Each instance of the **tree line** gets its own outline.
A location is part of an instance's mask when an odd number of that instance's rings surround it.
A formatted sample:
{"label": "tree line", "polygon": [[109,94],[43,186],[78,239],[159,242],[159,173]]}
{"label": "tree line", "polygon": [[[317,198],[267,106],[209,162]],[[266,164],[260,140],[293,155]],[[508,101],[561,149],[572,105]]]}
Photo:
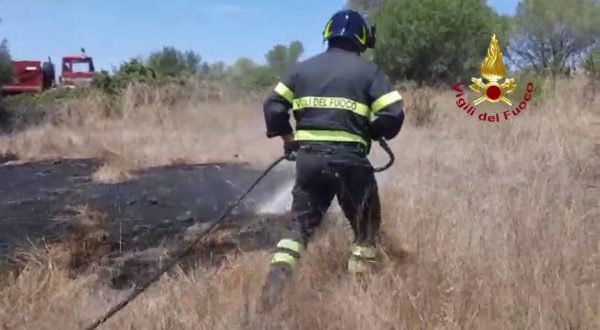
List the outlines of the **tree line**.
{"label": "tree line", "polygon": [[[108,92],[117,92],[131,82],[151,82],[155,83],[181,81],[190,76],[197,76],[229,82],[237,87],[261,89],[271,85],[274,81],[299,60],[304,52],[303,44],[299,41],[293,41],[287,45],[277,44],[265,54],[265,64],[260,64],[247,57],[242,57],[229,66],[221,61],[210,63],[203,60],[200,54],[192,50],[183,51],[171,46],[167,46],[152,52],[148,56],[131,58],[110,71],[104,70],[97,72],[94,81],[95,86]],[[13,70],[12,62],[7,39],[0,39],[0,85],[12,81]]]}
{"label": "tree line", "polygon": [[235,61],[232,65],[228,65],[221,61],[211,63],[203,61],[201,55],[191,50],[182,51],[170,46],[164,47],[151,53],[145,58],[133,58],[123,63],[111,73],[107,71],[102,71],[97,74],[95,80],[95,86],[109,92],[119,91],[128,84],[135,81],[160,83],[165,82],[184,82],[188,77],[193,76],[217,80],[228,83],[240,88],[261,90],[269,86],[282,74],[298,61],[304,51],[304,47],[300,41],[294,41],[287,45],[278,44],[265,54],[266,64],[259,64],[246,57],[242,57]]}
{"label": "tree line", "polygon": [[[573,68],[582,67],[594,77],[598,77],[600,62],[600,50],[598,37],[600,33],[600,3],[596,0],[521,0],[514,15],[500,15],[489,6],[487,0],[348,0],[346,6],[363,12],[372,24],[377,24],[377,47],[365,55],[374,61],[396,82],[407,80],[429,85],[467,80],[478,73],[492,34],[497,34],[509,69],[524,72],[534,72],[553,76],[570,74]],[[143,58],[132,58],[110,72],[105,71],[98,74],[98,85],[107,89],[117,89],[134,80],[171,80],[193,75],[226,81],[239,87],[260,89],[270,86],[291,66],[298,61],[304,52],[304,47],[299,40],[286,45],[276,45],[265,54],[265,64],[260,64],[244,56],[228,66],[223,62],[206,63],[197,52],[190,50],[182,51],[172,47],[164,47]],[[10,81],[12,73],[11,59],[7,41],[0,38],[0,83]]]}
{"label": "tree line", "polygon": [[466,79],[477,73],[484,58],[491,35],[495,33],[498,37],[509,67],[519,71],[528,71],[555,76],[569,74],[574,67],[583,66],[588,72],[597,75],[599,66],[600,4],[597,0],[520,0],[514,16],[501,15],[494,11],[485,0],[348,0],[346,6],[364,12],[377,27],[378,46],[371,56],[394,80],[410,80],[422,83],[447,82]]}

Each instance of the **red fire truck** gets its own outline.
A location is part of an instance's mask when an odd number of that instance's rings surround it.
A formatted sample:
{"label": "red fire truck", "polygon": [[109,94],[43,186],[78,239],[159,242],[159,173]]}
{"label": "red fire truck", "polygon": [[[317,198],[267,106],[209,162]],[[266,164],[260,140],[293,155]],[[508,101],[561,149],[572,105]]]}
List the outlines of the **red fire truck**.
{"label": "red fire truck", "polygon": [[83,48],[81,55],[66,56],[62,58],[61,73],[57,84],[55,74],[55,67],[50,58],[44,62],[36,60],[25,60],[13,61],[14,71],[14,75],[13,82],[0,86],[0,90],[2,94],[6,95],[30,92],[37,92],[53,88],[76,88],[89,87],[92,82],[95,70],[92,57],[87,56]]}

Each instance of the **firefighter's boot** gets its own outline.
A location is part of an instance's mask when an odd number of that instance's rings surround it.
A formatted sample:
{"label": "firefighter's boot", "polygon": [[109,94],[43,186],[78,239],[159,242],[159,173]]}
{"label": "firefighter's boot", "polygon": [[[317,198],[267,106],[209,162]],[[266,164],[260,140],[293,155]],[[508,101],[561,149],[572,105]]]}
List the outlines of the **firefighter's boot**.
{"label": "firefighter's boot", "polygon": [[271,310],[281,299],[281,294],[286,285],[289,281],[298,265],[300,254],[303,249],[303,245],[291,239],[283,239],[277,243],[277,251],[273,256],[271,263],[271,267],[265,283],[262,290],[261,303],[261,308],[262,312]]}
{"label": "firefighter's boot", "polygon": [[351,275],[358,276],[362,277],[376,270],[378,265],[376,249],[373,247],[361,246],[354,243],[351,248],[350,255],[348,259],[347,266],[347,270]]}

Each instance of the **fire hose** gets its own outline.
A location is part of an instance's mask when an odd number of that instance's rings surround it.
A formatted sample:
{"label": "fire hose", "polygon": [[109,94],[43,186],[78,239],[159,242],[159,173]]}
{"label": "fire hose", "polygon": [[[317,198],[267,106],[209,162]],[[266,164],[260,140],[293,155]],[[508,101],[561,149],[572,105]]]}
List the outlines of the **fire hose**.
{"label": "fire hose", "polygon": [[[159,269],[155,275],[151,277],[140,286],[136,286],[130,294],[110,309],[102,316],[85,328],[87,330],[91,330],[95,329],[121,310],[132,301],[136,298],[155,282],[160,279],[160,277],[193,251],[195,246],[200,242],[202,238],[211,233],[215,227],[229,215],[247,196],[278,164],[286,158],[285,156],[280,156],[270,164],[245,192],[226,208],[216,220],[209,224],[207,228],[194,239],[183,251],[179,253],[169,262]],[[395,161],[395,157],[391,149],[384,139],[378,139],[379,144],[389,157],[388,163],[381,167],[374,168],[374,172],[381,172],[390,168]]]}
{"label": "fire hose", "polygon": [[381,172],[386,170],[390,168],[393,164],[395,160],[395,156],[393,152],[387,143],[383,138],[381,138],[377,140],[384,151],[385,151],[389,158],[388,163],[381,167],[378,167],[374,168],[374,172]]}

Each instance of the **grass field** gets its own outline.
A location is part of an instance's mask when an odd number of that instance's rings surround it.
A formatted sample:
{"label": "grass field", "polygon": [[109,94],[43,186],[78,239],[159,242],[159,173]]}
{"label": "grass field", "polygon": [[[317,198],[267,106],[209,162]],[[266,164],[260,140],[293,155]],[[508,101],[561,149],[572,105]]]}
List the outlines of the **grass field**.
{"label": "grass field", "polygon": [[[517,117],[498,123],[484,123],[458,109],[452,90],[404,92],[409,120],[391,145],[398,159],[395,166],[378,177],[384,209],[384,269],[372,277],[365,290],[343,272],[351,231],[336,217],[317,234],[304,257],[297,277],[284,302],[268,315],[256,314],[256,301],[268,268],[269,250],[235,255],[218,267],[199,266],[188,273],[181,271],[166,277],[103,326],[107,329],[573,329],[600,329],[600,252],[598,132],[599,101],[586,78],[560,81]],[[106,111],[105,98],[91,97],[71,103],[53,121],[0,138],[0,153],[13,153],[25,160],[58,157],[103,157],[107,164],[96,179],[109,182],[127,178],[131,169],[175,163],[217,161],[248,161],[262,167],[280,153],[280,141],[265,139],[260,98],[251,97],[228,100],[209,100],[198,92],[172,103],[164,101],[169,91],[139,88],[129,90],[114,113]],[[103,313],[119,294],[95,287],[93,275],[70,279],[61,261],[67,252],[41,248],[27,252],[24,259],[28,261],[19,276],[5,278],[0,289],[0,329],[77,329]],[[436,104],[434,120],[428,126],[415,126],[425,96]],[[386,160],[376,146],[372,159],[379,164]]]}

